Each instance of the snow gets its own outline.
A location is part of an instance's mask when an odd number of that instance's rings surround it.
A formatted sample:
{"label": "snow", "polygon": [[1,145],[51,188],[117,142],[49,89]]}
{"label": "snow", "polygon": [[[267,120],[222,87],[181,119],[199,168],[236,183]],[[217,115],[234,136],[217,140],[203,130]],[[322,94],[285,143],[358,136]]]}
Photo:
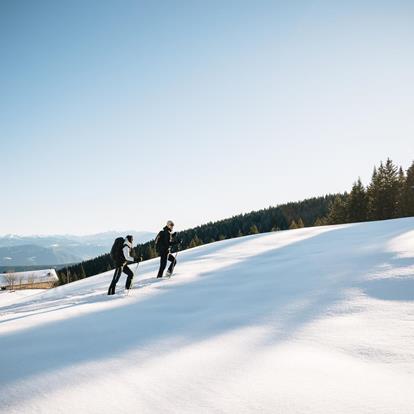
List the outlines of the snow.
{"label": "snow", "polygon": [[12,305],[22,298],[25,298],[29,296],[37,295],[40,293],[45,291],[45,289],[19,289],[14,291],[8,290],[0,290],[0,306]]}
{"label": "snow", "polygon": [[412,414],[414,402],[414,218],[389,221],[318,227],[262,234],[218,242],[179,253],[176,273],[171,279],[155,280],[158,259],[141,263],[130,296],[123,296],[124,275],[117,286],[118,294],[112,297],[105,295],[113,273],[106,273],[26,297],[18,295],[13,303],[9,299],[14,294],[0,294],[0,413],[23,413],[305,413],[309,414],[338,413]]}

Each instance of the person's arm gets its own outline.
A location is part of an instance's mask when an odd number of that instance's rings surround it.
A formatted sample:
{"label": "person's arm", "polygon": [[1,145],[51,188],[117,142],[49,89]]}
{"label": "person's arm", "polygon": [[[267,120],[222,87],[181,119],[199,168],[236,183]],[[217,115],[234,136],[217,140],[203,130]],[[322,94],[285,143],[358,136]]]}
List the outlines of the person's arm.
{"label": "person's arm", "polygon": [[169,242],[170,246],[171,246],[175,245],[180,244],[181,241],[178,239],[177,238],[177,233],[175,232],[171,234],[171,240]]}

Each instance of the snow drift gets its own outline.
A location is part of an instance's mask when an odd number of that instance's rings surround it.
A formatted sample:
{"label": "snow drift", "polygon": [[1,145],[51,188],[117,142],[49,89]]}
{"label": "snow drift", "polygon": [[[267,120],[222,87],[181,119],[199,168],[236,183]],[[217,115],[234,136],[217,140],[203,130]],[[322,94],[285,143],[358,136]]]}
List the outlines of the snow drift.
{"label": "snow drift", "polygon": [[9,293],[0,293],[0,412],[5,413],[259,413],[411,413],[414,404],[414,218],[378,222],[312,228],[256,235],[214,243],[180,253],[175,277],[161,281],[154,279],[159,260],[151,260],[140,264],[132,293],[126,298],[122,293],[125,276],[121,278],[118,288],[119,294],[111,298],[105,295],[113,273],[106,273],[11,302]]}

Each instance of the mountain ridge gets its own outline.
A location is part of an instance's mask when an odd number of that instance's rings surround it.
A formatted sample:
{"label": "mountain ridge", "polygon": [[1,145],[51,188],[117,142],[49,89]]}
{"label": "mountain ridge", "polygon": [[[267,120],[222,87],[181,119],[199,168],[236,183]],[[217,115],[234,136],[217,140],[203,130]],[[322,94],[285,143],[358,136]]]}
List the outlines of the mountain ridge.
{"label": "mountain ridge", "polygon": [[95,257],[106,253],[109,251],[114,239],[121,235],[132,234],[137,243],[149,241],[154,238],[156,234],[148,231],[136,231],[132,230],[120,231],[114,231],[110,231],[81,236],[71,235],[45,235],[23,236],[15,234],[0,236],[0,267],[4,267],[9,268],[23,266],[40,266],[44,265],[53,266],[75,263]]}

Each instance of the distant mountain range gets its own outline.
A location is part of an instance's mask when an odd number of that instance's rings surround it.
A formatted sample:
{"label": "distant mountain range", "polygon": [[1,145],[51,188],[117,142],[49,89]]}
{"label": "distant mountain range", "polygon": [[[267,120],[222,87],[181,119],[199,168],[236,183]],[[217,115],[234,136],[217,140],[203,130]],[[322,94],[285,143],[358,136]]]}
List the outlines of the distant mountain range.
{"label": "distant mountain range", "polygon": [[132,234],[134,237],[134,244],[146,242],[154,238],[157,234],[151,232],[127,230],[128,231],[110,231],[86,236],[66,235],[36,236],[28,236],[10,235],[0,236],[0,269],[4,271],[10,268],[13,270],[17,267],[37,267],[46,265],[53,266],[80,262],[109,252],[115,238],[121,235]]}

